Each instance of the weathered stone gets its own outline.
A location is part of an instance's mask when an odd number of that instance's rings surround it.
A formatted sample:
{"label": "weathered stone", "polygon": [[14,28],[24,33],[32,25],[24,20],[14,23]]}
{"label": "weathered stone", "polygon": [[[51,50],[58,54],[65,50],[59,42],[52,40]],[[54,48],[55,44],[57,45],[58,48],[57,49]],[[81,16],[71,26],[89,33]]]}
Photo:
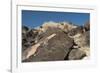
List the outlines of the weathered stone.
{"label": "weathered stone", "polygon": [[88,22],[84,24],[84,27],[86,31],[89,31],[90,29],[90,21],[88,21]]}
{"label": "weathered stone", "polygon": [[88,46],[89,48],[90,44],[90,31],[86,31],[88,32],[84,32],[83,34],[79,34],[81,35],[74,38],[74,42],[79,46],[81,47]]}
{"label": "weathered stone", "polygon": [[83,33],[83,27],[79,26],[76,28],[75,28],[68,32],[68,36],[72,38],[74,38],[75,35]]}
{"label": "weathered stone", "polygon": [[86,55],[87,54],[83,51],[79,49],[72,49],[70,53],[69,54],[68,59],[71,60],[78,60],[83,59]]}
{"label": "weathered stone", "polygon": [[28,27],[24,26],[22,28],[22,51],[26,50],[28,48],[34,44],[35,44],[35,38],[38,34],[38,31],[34,29],[31,29],[31,31]]}
{"label": "weathered stone", "polygon": [[[51,61],[68,60],[79,60],[84,58],[85,57],[89,56],[90,48],[90,30],[89,26],[80,26],[72,25],[71,23],[67,24],[66,22],[60,23],[46,22],[48,23],[42,24],[44,25],[40,28],[34,29],[30,29],[24,28],[24,30],[22,32],[22,51],[23,49],[22,53],[24,53],[26,51],[25,55],[26,53],[27,55],[27,51],[26,50],[30,51],[31,47],[35,48],[34,47],[34,45],[38,44],[39,43],[41,44],[37,47],[35,52],[30,55],[31,56],[26,59],[22,61],[25,62],[46,61]],[[53,34],[55,34],[57,35],[51,38],[52,39],[46,40],[46,38],[47,38],[51,35]],[[85,32],[84,30],[85,28]],[[40,43],[41,42],[43,43]]]}
{"label": "weathered stone", "polygon": [[56,28],[57,29],[51,29],[53,28],[49,29],[48,29],[45,33],[40,35],[40,38],[42,35],[42,37],[38,42],[42,41],[47,37],[54,33],[56,34],[56,36],[46,42],[46,44],[41,44],[41,46],[40,46],[35,54],[36,55],[31,56],[28,60],[25,61],[32,61],[30,62],[37,61],[51,61],[60,60],[64,60],[65,57],[69,50],[72,46],[73,44],[73,40],[67,36],[68,35],[63,32],[63,31]]}

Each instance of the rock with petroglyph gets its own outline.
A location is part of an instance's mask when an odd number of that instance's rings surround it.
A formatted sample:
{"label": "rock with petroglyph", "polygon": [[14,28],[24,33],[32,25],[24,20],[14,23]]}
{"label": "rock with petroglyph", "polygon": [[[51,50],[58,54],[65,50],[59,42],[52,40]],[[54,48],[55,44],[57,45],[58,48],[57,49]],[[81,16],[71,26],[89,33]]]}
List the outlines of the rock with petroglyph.
{"label": "rock with petroglyph", "polygon": [[[69,50],[72,46],[73,45],[73,41],[70,37],[66,36],[68,35],[66,34],[61,30],[59,29],[61,28],[54,28],[56,29],[52,28],[49,28],[45,31],[46,32],[38,36],[38,41],[37,42],[45,41],[42,43],[41,44],[37,49],[36,53],[29,58],[29,59],[23,61],[33,61],[31,62],[36,61],[51,61],[60,60],[64,60],[65,57]],[[51,35],[53,34],[57,34],[55,36],[48,40],[44,41],[45,39]]]}
{"label": "rock with petroglyph", "polygon": [[49,21],[51,22],[46,22],[42,25],[33,29],[29,29],[29,27],[27,30],[27,27],[24,27],[24,30],[22,30],[22,47],[24,50],[22,52],[22,61],[25,62],[46,61],[50,61],[67,60],[79,60],[85,58],[83,57],[88,57],[90,54],[90,30],[89,26],[90,27],[88,24],[90,23],[86,23],[86,25],[82,26],[75,25],[71,23],[67,22],[55,22]]}

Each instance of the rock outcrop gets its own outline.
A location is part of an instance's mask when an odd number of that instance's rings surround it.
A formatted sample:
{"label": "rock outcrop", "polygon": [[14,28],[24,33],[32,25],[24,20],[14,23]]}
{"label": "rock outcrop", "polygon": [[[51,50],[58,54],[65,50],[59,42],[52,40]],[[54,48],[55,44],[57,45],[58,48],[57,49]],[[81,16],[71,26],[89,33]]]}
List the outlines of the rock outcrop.
{"label": "rock outcrop", "polygon": [[34,29],[30,29],[24,26],[23,27],[25,28],[22,28],[22,61],[24,62],[47,61],[51,61],[68,60],[80,60],[84,58],[84,57],[88,57],[90,53],[89,54],[90,50],[90,29],[87,29],[86,26],[87,24],[84,26],[73,25],[71,22],[71,24],[66,22],[57,23],[53,22],[48,22],[44,23],[41,27]]}

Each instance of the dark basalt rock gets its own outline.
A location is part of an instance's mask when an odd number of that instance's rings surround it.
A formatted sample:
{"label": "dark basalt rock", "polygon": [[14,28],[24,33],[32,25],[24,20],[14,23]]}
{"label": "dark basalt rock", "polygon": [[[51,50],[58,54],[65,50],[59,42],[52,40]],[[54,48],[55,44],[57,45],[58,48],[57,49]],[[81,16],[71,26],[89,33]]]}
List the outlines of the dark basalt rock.
{"label": "dark basalt rock", "polygon": [[46,44],[41,44],[41,45],[38,49],[35,55],[31,56],[28,60],[24,60],[29,62],[38,61],[51,61],[64,60],[65,57],[69,51],[73,44],[73,39],[70,38],[66,35],[68,34],[66,34],[61,30],[57,28],[55,29],[51,29],[53,30],[49,29],[44,33],[38,36],[41,37],[42,37],[38,42],[42,41],[49,36],[55,33],[57,35],[55,36],[51,39],[46,42]]}

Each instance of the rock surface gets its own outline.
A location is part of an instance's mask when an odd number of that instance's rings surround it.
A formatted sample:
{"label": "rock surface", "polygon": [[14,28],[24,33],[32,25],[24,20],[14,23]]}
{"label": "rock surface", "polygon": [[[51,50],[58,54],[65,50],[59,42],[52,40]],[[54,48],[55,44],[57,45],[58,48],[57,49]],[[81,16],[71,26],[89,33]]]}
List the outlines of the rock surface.
{"label": "rock surface", "polygon": [[85,57],[86,56],[85,52],[79,49],[72,49],[72,50],[69,55],[68,58],[70,60],[79,60]]}
{"label": "rock surface", "polygon": [[[90,51],[89,52],[90,48],[90,29],[87,29],[90,27],[86,27],[87,25],[87,24],[84,26],[79,26],[73,25],[69,23],[69,24],[65,22],[61,23],[54,23],[49,22],[44,24],[42,24],[44,25],[39,28],[35,29],[30,29],[27,27],[23,26],[22,29],[22,54],[25,53],[27,54],[29,51],[26,52],[26,50],[30,49],[30,48],[35,46],[33,45],[40,43],[38,42],[42,42],[39,47],[38,46],[36,52],[31,55],[28,59],[22,60],[22,62],[28,62],[47,61],[51,61],[68,60],[80,60],[84,58],[86,56],[90,56],[88,55]],[[51,35],[53,34],[57,34],[55,36],[48,40],[44,40],[47,38]],[[84,30],[85,28],[85,32]],[[23,55],[22,56],[23,58]]]}

